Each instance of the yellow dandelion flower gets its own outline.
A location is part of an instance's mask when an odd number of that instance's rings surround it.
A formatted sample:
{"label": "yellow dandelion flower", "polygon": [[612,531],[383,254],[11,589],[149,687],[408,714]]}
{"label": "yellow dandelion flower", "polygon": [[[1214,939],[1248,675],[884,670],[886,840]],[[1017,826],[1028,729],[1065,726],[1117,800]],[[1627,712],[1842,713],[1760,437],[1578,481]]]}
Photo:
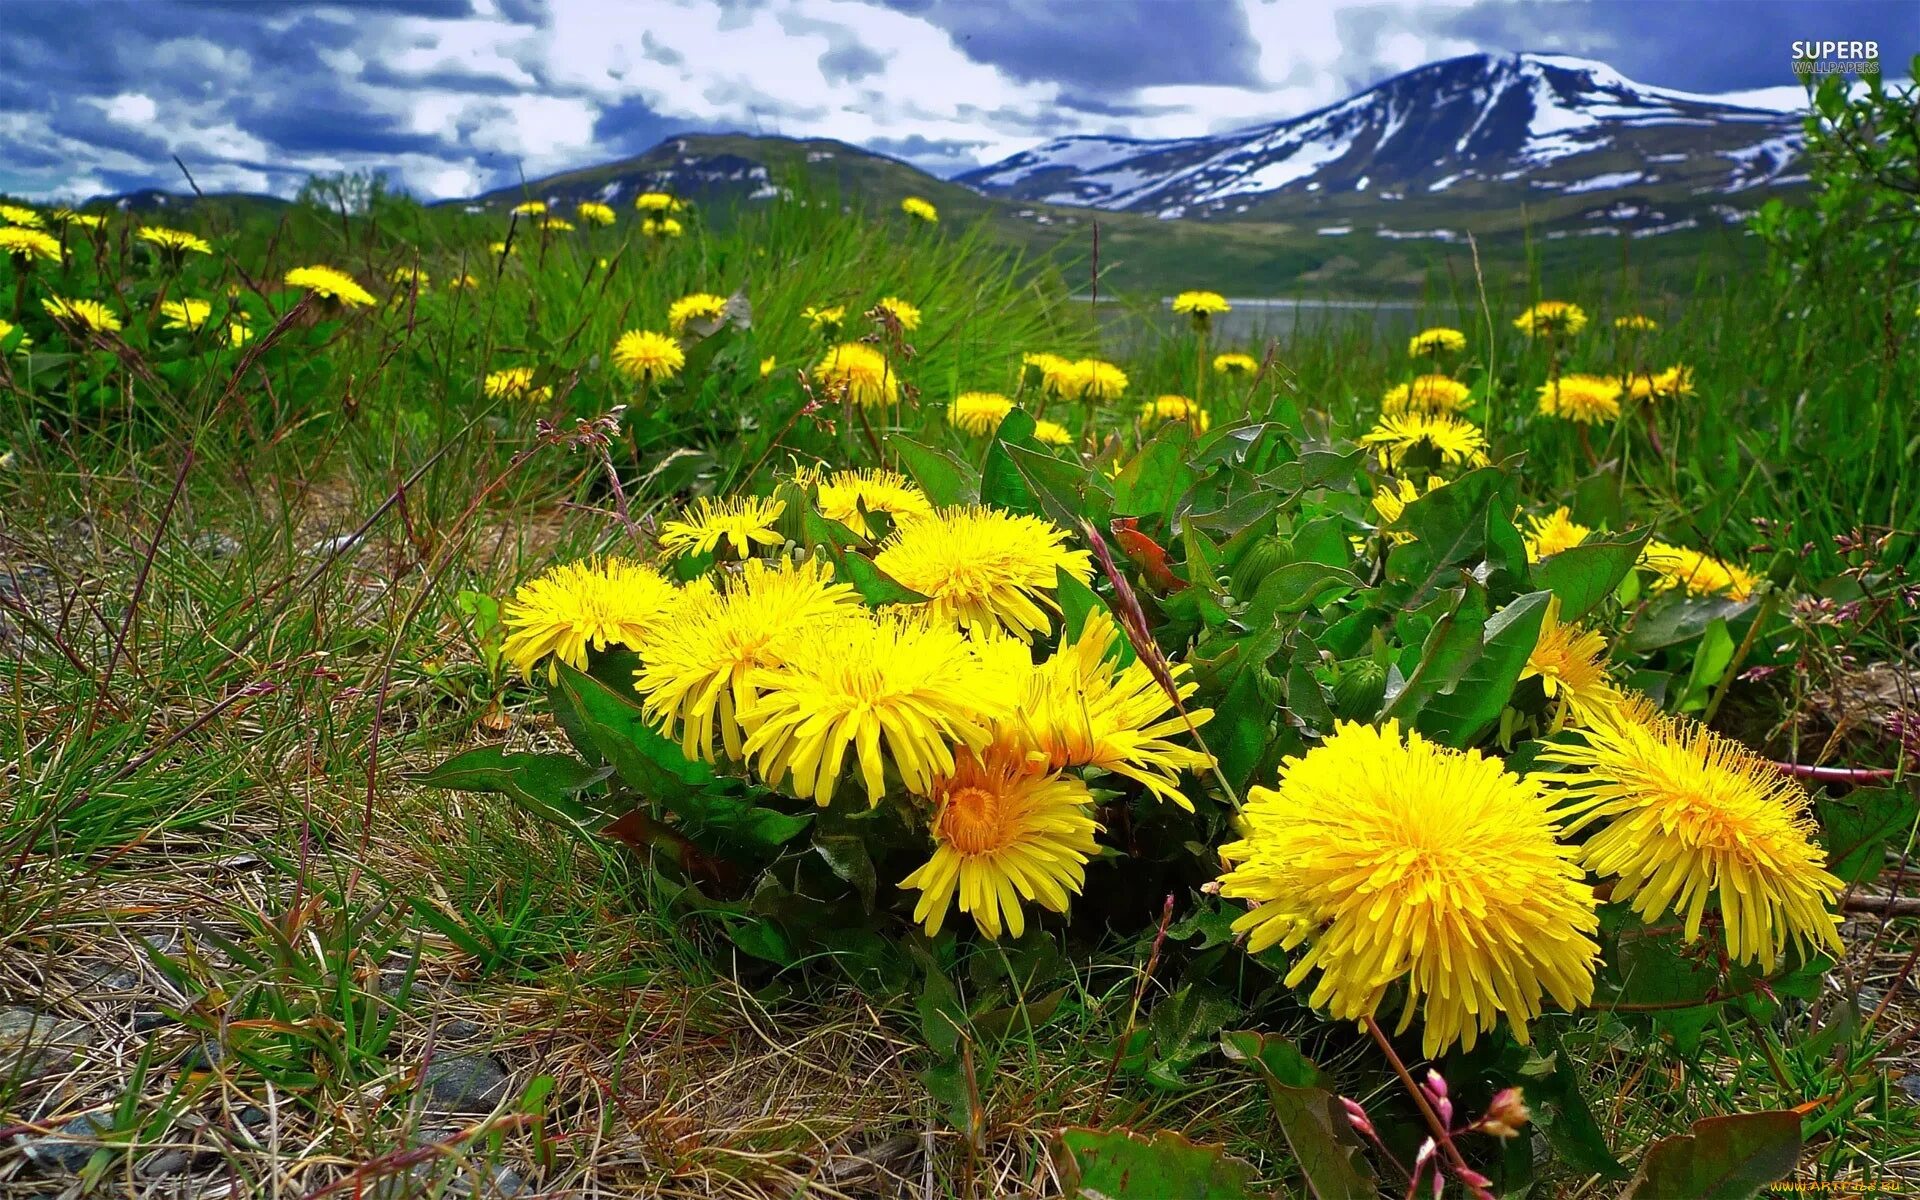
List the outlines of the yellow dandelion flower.
{"label": "yellow dandelion flower", "polygon": [[1210,415],[1191,399],[1182,395],[1166,394],[1142,405],[1139,415],[1143,425],[1151,426],[1170,421],[1190,422],[1198,431],[1205,432],[1210,426]]}
{"label": "yellow dandelion flower", "polygon": [[646,383],[651,383],[672,379],[685,364],[685,353],[672,337],[652,331],[629,330],[619,337],[610,355],[611,363],[625,376]]}
{"label": "yellow dandelion flower", "polygon": [[1606,641],[1599,632],[1560,620],[1558,598],[1551,600],[1535,646],[1518,679],[1538,678],[1546,697],[1554,703],[1553,728],[1558,729],[1570,723],[1583,726],[1605,719],[1620,710],[1625,698],[1611,679]]}
{"label": "yellow dandelion flower", "polygon": [[255,338],[255,332],[245,321],[236,319],[226,325],[224,333],[225,339],[229,347],[236,348],[243,346]]}
{"label": "yellow dandelion flower", "polygon": [[663,550],[676,557],[716,552],[721,542],[726,541],[734,558],[745,559],[750,555],[754,545],[779,546],[783,539],[773,527],[785,510],[785,501],[754,497],[736,497],[715,501],[709,497],[701,497],[679,519],[661,522],[660,543]]}
{"label": "yellow dandelion flower", "polygon": [[915,196],[908,196],[901,201],[901,209],[907,216],[928,224],[936,224],[939,218],[936,207],[925,199]]}
{"label": "yellow dandelion flower", "polygon": [[641,229],[644,236],[658,238],[676,238],[683,235],[684,227],[680,221],[671,217],[663,218],[646,218],[642,220]]}
{"label": "yellow dandelion flower", "polygon": [[978,436],[992,433],[1014,406],[1010,399],[998,393],[980,392],[967,392],[959,395],[950,404],[947,411],[949,424],[967,433]]}
{"label": "yellow dandelion flower", "polygon": [[458,290],[479,287],[479,281],[475,276],[469,273],[463,273],[449,278],[444,285],[447,290]]}
{"label": "yellow dandelion flower", "polygon": [[1238,376],[1252,374],[1258,370],[1260,364],[1252,356],[1242,353],[1223,353],[1215,356],[1212,362],[1212,369],[1217,373]]}
{"label": "yellow dandelion flower", "polygon": [[696,321],[704,322],[721,320],[726,316],[726,297],[704,293],[694,293],[675,301],[669,306],[668,315],[669,327],[676,335],[682,333],[689,323]]}
{"label": "yellow dandelion flower", "polygon": [[304,289],[310,293],[347,307],[374,305],[374,297],[348,274],[323,265],[291,269],[285,276],[285,282],[290,286]]}
{"label": "yellow dandelion flower", "polygon": [[1034,438],[1043,444],[1058,447],[1070,446],[1074,440],[1072,432],[1063,425],[1050,420],[1039,419],[1035,421]]}
{"label": "yellow dandelion flower", "polygon": [[1654,330],[1658,328],[1658,322],[1652,318],[1641,314],[1629,314],[1614,318],[1613,327],[1621,330],[1638,331]]}
{"label": "yellow dandelion flower", "polygon": [[922,314],[919,308],[897,297],[889,296],[881,299],[874,306],[875,310],[888,316],[904,330],[910,332],[918,329],[922,319]]}
{"label": "yellow dandelion flower", "polygon": [[1674,399],[1687,397],[1694,394],[1693,370],[1690,366],[1676,366],[1667,368],[1651,377],[1651,392],[1655,398]]}
{"label": "yellow dandelion flower", "polygon": [[924,493],[901,473],[881,468],[870,468],[865,470],[836,472],[818,483],[818,508],[822,515],[868,538],[875,536],[875,529],[867,522],[865,514],[886,512],[897,525],[932,514],[932,505]]}
{"label": "yellow dandelion flower", "polygon": [[54,296],[42,298],[42,306],[49,315],[57,321],[95,332],[119,332],[122,328],[120,317],[103,303],[88,299],[70,299]]}
{"label": "yellow dandelion flower", "polygon": [[1363,446],[1377,449],[1382,467],[1398,468],[1415,449],[1424,446],[1434,451],[1445,465],[1485,466],[1487,444],[1483,431],[1470,422],[1445,414],[1409,413],[1384,416],[1360,441]]}
{"label": "yellow dandelion flower", "polygon": [[1003,928],[1017,939],[1026,931],[1022,901],[1035,902],[1048,911],[1063,914],[1084,885],[1084,864],[1096,851],[1095,835],[1099,828],[1089,813],[1092,798],[1081,781],[1035,766],[1017,746],[996,743],[980,754],[965,749],[957,754],[954,769],[933,783],[931,832],[935,848],[929,861],[902,880],[901,888],[921,891],[913,915],[931,937],[938,934],[957,896],[959,907],[988,938],[997,938]]}
{"label": "yellow dandelion flower", "polygon": [[659,192],[643,192],[635,196],[635,208],[641,212],[658,213],[676,211],[683,205],[670,194]]}
{"label": "yellow dandelion flower", "polygon": [[1691,549],[1655,541],[1646,545],[1638,565],[1654,573],[1653,591],[1660,592],[1682,587],[1690,596],[1722,596],[1741,603],[1750,598],[1760,579],[1743,568]]}
{"label": "yellow dandelion flower", "polygon": [[412,266],[399,266],[390,273],[390,281],[401,288],[415,290],[424,290],[430,285],[431,279],[430,275],[422,269]]}
{"label": "yellow dandelion flower", "polygon": [[553,393],[551,386],[534,386],[535,369],[527,366],[514,366],[492,372],[484,377],[483,388],[485,397],[494,400],[522,400],[538,403],[544,403],[551,400]]}
{"label": "yellow dandelion flower", "polygon": [[1212,316],[1230,311],[1231,305],[1221,294],[1208,291],[1184,291],[1175,296],[1171,306],[1174,313],[1189,315],[1197,326],[1205,327]]}
{"label": "yellow dandelion flower", "polygon": [[714,762],[716,731],[729,759],[742,759],[745,738],[736,716],[750,709],[759,695],[752,678],[757,669],[780,665],[782,647],[809,639],[816,627],[859,609],[859,598],[852,586],[833,582],[832,564],[817,558],[801,564],[747,560],[741,573],[728,578],[721,589],[692,584],[649,637],[644,663],[634,682],[648,719],[668,737],[676,736],[686,756]]}
{"label": "yellow dandelion flower", "polygon": [[831,394],[862,408],[890,406],[898,401],[900,381],[891,363],[882,352],[867,343],[842,343],[832,348],[814,365],[812,373]]}
{"label": "yellow dandelion flower", "polygon": [[845,320],[845,305],[821,306],[810,306],[803,308],[802,316],[815,331],[837,332]]}
{"label": "yellow dandelion flower", "polygon": [[1586,326],[1588,319],[1584,310],[1572,303],[1554,300],[1546,300],[1533,305],[1513,321],[1514,327],[1533,337],[1577,334]]}
{"label": "yellow dandelion flower", "polygon": [[1423,1015],[1423,1053],[1436,1058],[1457,1042],[1468,1050],[1504,1017],[1522,1045],[1547,996],[1569,1010],[1592,1000],[1598,915],[1572,848],[1561,844],[1548,797],[1537,783],[1508,773],[1498,758],[1436,745],[1390,721],[1380,728],[1344,722],[1319,746],[1282,762],[1277,788],[1253,787],[1241,818],[1243,838],[1219,851],[1233,868],[1221,878],[1221,895],[1257,903],[1233,923],[1253,951],[1311,943],[1284,980],[1291,987],[1320,972],[1309,1002],[1341,1021],[1372,1017],[1396,980],[1407,985],[1399,1031]]}
{"label": "yellow dandelion flower", "polygon": [[[16,332],[17,326],[4,319],[0,319],[0,343],[4,343]],[[20,350],[25,350],[31,347],[33,343],[31,338],[21,331],[20,337],[15,349]]]}
{"label": "yellow dandelion flower", "polygon": [[44,223],[41,214],[29,208],[7,204],[0,204],[0,221],[9,225],[33,229],[44,228]]}
{"label": "yellow dandelion flower", "polygon": [[601,652],[611,645],[643,650],[652,631],[678,597],[678,590],[654,569],[617,557],[605,561],[585,560],[559,565],[520,587],[502,609],[502,619],[509,632],[502,647],[503,657],[524,677],[530,677],[534,667],[549,656],[579,670],[586,670],[589,650]]}
{"label": "yellow dandelion flower", "polygon": [[536,217],[546,214],[549,206],[542,200],[529,200],[515,205],[509,210],[510,214]]}
{"label": "yellow dandelion flower", "polygon": [[608,205],[594,201],[581,201],[576,206],[576,215],[585,223],[600,226],[612,226],[616,221],[616,212]]}
{"label": "yellow dandelion flower", "polygon": [[[1381,526],[1391,525],[1399,521],[1407,506],[1422,495],[1430,493],[1444,486],[1447,481],[1437,476],[1429,476],[1423,490],[1416,487],[1410,479],[1401,478],[1379,487],[1371,500],[1371,506],[1379,517]],[[1386,535],[1392,544],[1403,545],[1417,540],[1414,534],[1399,530],[1387,530]]]}
{"label": "yellow dandelion flower", "polygon": [[94,230],[104,227],[107,218],[101,214],[83,213],[64,207],[56,209],[50,216],[55,224],[65,227],[71,227]]}
{"label": "yellow dandelion flower", "polygon": [[1005,689],[966,638],[950,625],[932,623],[917,611],[872,614],[858,610],[837,621],[823,622],[782,643],[780,669],[757,669],[750,680],[759,697],[740,717],[749,734],[743,752],[771,786],[791,776],[794,793],[827,805],[852,749],[869,804],[877,804],[886,792],[886,766],[890,761],[906,791],[925,796],[938,776],[953,773],[955,745],[979,749],[988,743],[996,713],[990,701]]}
{"label": "yellow dandelion flower", "polygon": [[[1079,637],[1029,672],[1014,707],[1022,736],[1045,757],[1052,768],[1092,767],[1136,781],[1157,797],[1191,811],[1194,807],[1177,786],[1179,773],[1210,768],[1212,756],[1173,741],[1212,719],[1212,709],[1195,709],[1182,717],[1145,662],[1137,659],[1121,666],[1122,637],[1113,619],[1103,612],[1090,615]],[[1187,663],[1178,663],[1171,671],[1183,703],[1196,689]]]}
{"label": "yellow dandelion flower", "polygon": [[177,258],[187,253],[211,254],[211,245],[204,239],[191,233],[167,228],[149,226],[140,228],[136,233],[136,237],[154,246],[166,254]]}
{"label": "yellow dandelion flower", "polygon": [[1409,356],[1414,358],[1448,352],[1460,352],[1466,348],[1466,337],[1460,330],[1444,327],[1434,327],[1423,330],[1412,337],[1409,343]]}
{"label": "yellow dandelion flower", "polygon": [[498,259],[518,253],[518,243],[510,243],[506,241],[495,241],[488,244],[491,257]]}
{"label": "yellow dandelion flower", "polygon": [[1457,413],[1467,406],[1470,396],[1470,387],[1446,375],[1425,374],[1391,388],[1382,397],[1382,412],[1391,415],[1413,412],[1440,413]]}
{"label": "yellow dandelion flower", "polygon": [[60,243],[50,235],[36,229],[8,226],[0,228],[0,253],[9,256],[17,268],[26,269],[37,260],[58,261],[61,257]]}
{"label": "yellow dandelion flower", "polygon": [[1840,952],[1837,917],[1829,910],[1843,884],[1826,870],[1803,788],[1747,749],[1699,724],[1642,710],[1636,719],[1604,721],[1581,733],[1580,744],[1547,744],[1541,758],[1576,769],[1544,777],[1566,789],[1570,834],[1599,823],[1580,848],[1584,864],[1597,875],[1615,877],[1614,899],[1632,901],[1633,910],[1649,923],[1667,912],[1684,913],[1686,940],[1697,939],[1709,900],[1717,893],[1727,952],[1737,963],[1758,962],[1769,973],[1788,943]]}
{"label": "yellow dandelion flower", "polygon": [[1073,362],[1061,356],[1045,352],[1027,352],[1022,355],[1023,383],[1029,386],[1041,387],[1056,395],[1078,389]]}
{"label": "yellow dandelion flower", "polygon": [[1529,529],[1524,537],[1529,562],[1538,562],[1547,557],[1578,545],[1592,533],[1591,528],[1572,521],[1567,506],[1561,506],[1545,517],[1532,516],[1528,518]]}
{"label": "yellow dandelion flower", "polygon": [[1071,364],[1075,394],[1081,398],[1102,402],[1117,401],[1125,392],[1129,383],[1128,376],[1118,367],[1105,361],[1093,359],[1080,359]]}
{"label": "yellow dandelion flower", "polygon": [[1590,424],[1617,419],[1621,413],[1620,400],[1622,389],[1620,381],[1588,374],[1570,374],[1550,380],[1538,388],[1538,410],[1542,415],[1559,417],[1576,423]]}
{"label": "yellow dandelion flower", "polygon": [[537,224],[540,229],[555,232],[573,232],[576,227],[572,222],[564,218],[556,216],[544,216],[537,219]]}
{"label": "yellow dandelion flower", "polygon": [[896,529],[874,559],[879,569],[906,587],[930,598],[925,607],[932,619],[959,624],[983,638],[999,626],[1025,642],[1051,628],[1047,610],[1059,611],[1052,597],[1059,569],[1086,583],[1093,577],[1090,552],[1065,548],[1067,533],[1043,518],[974,506],[941,508]]}
{"label": "yellow dandelion flower", "polygon": [[162,302],[160,309],[163,328],[185,331],[198,330],[211,317],[212,307],[208,301],[188,298],[180,300]]}

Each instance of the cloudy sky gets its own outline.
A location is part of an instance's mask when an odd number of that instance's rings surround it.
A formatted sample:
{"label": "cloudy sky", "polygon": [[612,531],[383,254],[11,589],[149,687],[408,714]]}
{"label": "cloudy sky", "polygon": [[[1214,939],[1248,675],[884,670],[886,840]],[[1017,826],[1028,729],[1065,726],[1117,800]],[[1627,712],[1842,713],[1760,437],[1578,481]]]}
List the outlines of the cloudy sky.
{"label": "cloudy sky", "polygon": [[1599,58],[1639,81],[1707,93],[1789,83],[1789,44],[1797,38],[1872,39],[1900,66],[1920,47],[1919,0],[730,0],[0,0],[0,191],[40,198],[184,185],[171,157],[180,156],[204,189],[293,193],[309,173],[382,168],[421,197],[443,199],[640,152],[680,131],[742,131],[842,138],[949,175],[1063,133],[1188,136],[1303,113],[1429,60],[1481,51],[1549,50]]}

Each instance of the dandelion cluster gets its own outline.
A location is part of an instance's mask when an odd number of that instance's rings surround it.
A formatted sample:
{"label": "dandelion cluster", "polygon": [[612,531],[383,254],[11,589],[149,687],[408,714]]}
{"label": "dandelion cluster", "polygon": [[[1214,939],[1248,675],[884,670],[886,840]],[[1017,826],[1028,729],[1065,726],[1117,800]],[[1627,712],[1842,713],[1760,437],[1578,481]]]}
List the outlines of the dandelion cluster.
{"label": "dandelion cluster", "polygon": [[811,374],[821,382],[831,394],[861,408],[876,408],[889,406],[898,402],[900,381],[885,353],[866,343],[855,342],[836,345],[813,366]]}
{"label": "dandelion cluster", "polygon": [[98,333],[117,332],[123,328],[120,317],[103,303],[89,299],[68,299],[52,295],[42,300],[43,309],[55,320],[77,328]]}
{"label": "dandelion cluster", "polygon": [[1470,396],[1470,387],[1446,375],[1425,374],[1391,388],[1382,396],[1382,412],[1390,416],[1412,412],[1433,413],[1457,413],[1467,406]]}
{"label": "dandelion cluster", "polygon": [[176,260],[188,253],[211,255],[211,245],[203,238],[191,233],[167,228],[148,226],[139,229],[135,236],[140,240],[154,247],[164,255]]}
{"label": "dandelion cluster", "polygon": [[1648,544],[1638,564],[1655,575],[1652,586],[1655,591],[1681,590],[1692,596],[1721,596],[1734,601],[1746,601],[1759,583],[1758,578],[1743,568],[1691,549],[1657,541]]}
{"label": "dandelion cluster", "polygon": [[682,334],[689,324],[696,322],[708,323],[723,320],[727,310],[727,301],[725,297],[706,293],[694,293],[674,301],[668,308],[668,322],[670,330],[676,335]]}
{"label": "dandelion cluster", "polygon": [[1015,405],[1009,398],[998,393],[980,392],[966,392],[955,397],[948,407],[948,421],[954,427],[975,436],[982,436],[992,433]]}
{"label": "dandelion cluster", "polygon": [[908,196],[901,201],[901,209],[907,216],[928,224],[936,224],[939,218],[936,207],[925,199],[915,196]]}
{"label": "dandelion cluster", "polygon": [[11,259],[16,268],[29,270],[36,261],[59,261],[61,254],[60,244],[55,238],[37,229],[14,226],[0,227],[0,251]]}
{"label": "dandelion cluster", "polygon": [[1460,352],[1466,348],[1466,337],[1460,330],[1444,327],[1434,327],[1423,330],[1412,337],[1409,343],[1409,357],[1435,356],[1444,352]]}
{"label": "dandelion cluster", "polygon": [[1249,375],[1258,370],[1259,364],[1252,356],[1242,353],[1223,353],[1215,356],[1212,363],[1213,370],[1217,373],[1238,376]]}
{"label": "dandelion cluster", "polygon": [[547,385],[534,386],[535,371],[533,367],[515,366],[488,373],[483,382],[484,395],[489,399],[522,400],[538,403],[544,403],[552,399],[553,389]]}
{"label": "dandelion cluster", "polygon": [[1616,380],[1588,374],[1569,374],[1557,377],[1540,386],[1538,394],[1538,410],[1542,415],[1559,417],[1579,424],[1593,424],[1618,418],[1620,414],[1621,384]]}
{"label": "dandelion cluster", "polygon": [[1056,573],[1062,571],[1084,583],[1092,579],[1090,553],[1066,548],[1067,533],[1041,518],[977,506],[942,508],[895,529],[874,559],[877,567],[904,586],[929,598],[925,608],[936,619],[962,626],[981,638],[1000,630],[1026,642],[1049,629]]}
{"label": "dandelion cluster", "polygon": [[1448,466],[1484,466],[1487,462],[1487,441],[1481,429],[1469,421],[1448,415],[1415,412],[1399,415],[1385,415],[1359,440],[1362,446],[1375,450],[1382,466],[1397,470],[1405,463],[1410,455],[1423,448],[1429,450]]}
{"label": "dandelion cluster", "polygon": [[1531,337],[1539,337],[1577,334],[1588,324],[1588,317],[1584,310],[1575,304],[1554,300],[1543,300],[1532,306],[1515,319],[1513,326]]}
{"label": "dandelion cluster", "polygon": [[1210,416],[1192,399],[1182,395],[1164,394],[1144,404],[1139,411],[1139,418],[1143,425],[1152,426],[1171,421],[1188,422],[1204,433],[1210,426]]}
{"label": "dandelion cluster", "polygon": [[1198,327],[1204,329],[1212,316],[1229,312],[1232,306],[1222,295],[1209,291],[1184,291],[1175,296],[1171,306],[1174,313],[1188,315]]}
{"label": "dandelion cluster", "polygon": [[897,297],[887,296],[876,302],[874,306],[875,311],[899,326],[902,330],[910,332],[918,329],[922,319],[922,314],[919,308]]}
{"label": "dandelion cluster", "polygon": [[595,201],[581,201],[576,206],[575,212],[577,217],[586,224],[604,227],[614,225],[616,218],[615,211],[608,205]]}
{"label": "dandelion cluster", "polygon": [[615,344],[610,357],[615,368],[630,379],[649,384],[672,379],[685,364],[685,353],[673,338],[653,331],[631,330],[622,334]]}
{"label": "dandelion cluster", "polygon": [[328,266],[316,265],[289,270],[285,277],[286,284],[301,289],[344,307],[365,307],[375,303],[374,297],[351,276]]}

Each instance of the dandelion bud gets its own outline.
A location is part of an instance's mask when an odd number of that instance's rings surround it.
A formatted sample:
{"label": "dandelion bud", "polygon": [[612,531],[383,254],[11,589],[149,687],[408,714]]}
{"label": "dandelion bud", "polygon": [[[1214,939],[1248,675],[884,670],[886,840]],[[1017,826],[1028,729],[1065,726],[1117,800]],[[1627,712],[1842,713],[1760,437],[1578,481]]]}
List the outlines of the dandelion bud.
{"label": "dandelion bud", "polygon": [[1443,1127],[1451,1129],[1453,1112],[1446,1082],[1436,1071],[1429,1070],[1426,1080],[1422,1086]]}
{"label": "dandelion bud", "polygon": [[1357,1131],[1370,1138],[1377,1136],[1364,1110],[1357,1102],[1345,1097],[1340,1097],[1340,1101],[1350,1122]]}
{"label": "dandelion bud", "polygon": [[1531,1113],[1525,1102],[1520,1088],[1510,1087],[1497,1092],[1493,1097],[1486,1114],[1474,1128],[1480,1132],[1503,1138],[1513,1138],[1530,1121]]}
{"label": "dandelion bud", "polygon": [[1456,1171],[1463,1183],[1480,1193],[1492,1187],[1492,1180],[1468,1166],[1462,1165]]}

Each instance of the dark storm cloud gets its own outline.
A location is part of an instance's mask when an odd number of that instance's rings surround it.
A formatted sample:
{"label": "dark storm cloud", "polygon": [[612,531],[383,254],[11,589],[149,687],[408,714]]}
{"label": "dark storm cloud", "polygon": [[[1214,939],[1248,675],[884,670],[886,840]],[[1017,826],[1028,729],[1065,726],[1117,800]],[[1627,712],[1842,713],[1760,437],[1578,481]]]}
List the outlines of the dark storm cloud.
{"label": "dark storm cloud", "polygon": [[1057,81],[1088,91],[1114,93],[1145,86],[1184,84],[1258,86],[1258,50],[1237,0],[1052,0],[1043,4],[1023,0],[883,0],[888,6],[924,18],[949,33],[958,47],[972,60],[994,66],[1021,81]]}

